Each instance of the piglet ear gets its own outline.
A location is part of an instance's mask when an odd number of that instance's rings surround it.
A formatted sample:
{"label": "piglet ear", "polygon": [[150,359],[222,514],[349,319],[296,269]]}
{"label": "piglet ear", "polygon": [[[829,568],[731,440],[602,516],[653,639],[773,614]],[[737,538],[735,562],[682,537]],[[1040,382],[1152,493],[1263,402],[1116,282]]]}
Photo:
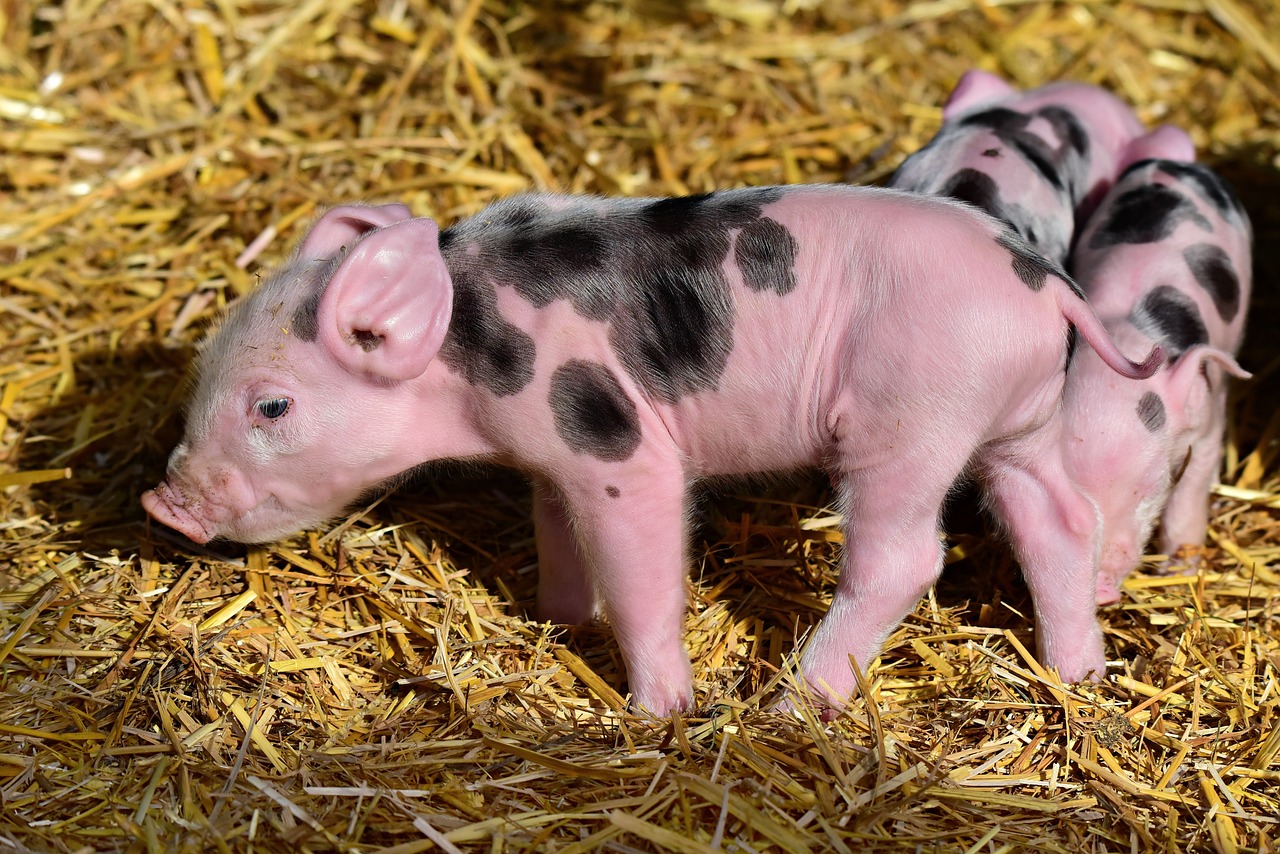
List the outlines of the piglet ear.
{"label": "piglet ear", "polygon": [[345,205],[330,209],[314,224],[299,246],[298,255],[302,260],[313,260],[336,257],[344,246],[350,247],[356,240],[367,232],[409,219],[412,215],[408,207],[402,204],[388,204],[379,206]]}
{"label": "piglet ear", "polygon": [[977,69],[973,69],[965,73],[954,88],[943,108],[944,121],[979,104],[1007,96],[1016,91],[1013,86],[997,75]]}
{"label": "piglet ear", "polygon": [[1119,164],[1119,172],[1140,161],[1153,158],[1184,162],[1195,162],[1195,147],[1189,135],[1182,129],[1172,125],[1162,125],[1154,130],[1129,142],[1122,153]]}
{"label": "piglet ear", "polygon": [[438,245],[438,227],[429,219],[407,219],[370,233],[353,246],[327,284],[316,315],[319,335],[328,350],[350,372],[395,382],[420,376],[441,347],[451,316],[453,290],[450,276]]}

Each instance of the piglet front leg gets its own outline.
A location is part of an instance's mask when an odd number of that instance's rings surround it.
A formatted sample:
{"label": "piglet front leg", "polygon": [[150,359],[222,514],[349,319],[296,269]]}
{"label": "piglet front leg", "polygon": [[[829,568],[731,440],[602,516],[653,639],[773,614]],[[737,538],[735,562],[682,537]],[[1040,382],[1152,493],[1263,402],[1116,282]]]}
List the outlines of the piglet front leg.
{"label": "piglet front leg", "polygon": [[597,599],[589,569],[578,545],[563,498],[549,482],[538,480],[534,483],[533,512],[539,569],[536,614],[539,619],[558,624],[583,625],[597,615]]}
{"label": "piglet front leg", "polygon": [[565,499],[565,512],[582,555],[590,569],[590,586],[599,596],[626,663],[634,705],[658,717],[688,709],[692,702],[691,666],[682,638],[685,610],[685,479],[677,459],[643,449],[624,463],[607,463],[591,466],[576,477],[559,479],[556,486]]}

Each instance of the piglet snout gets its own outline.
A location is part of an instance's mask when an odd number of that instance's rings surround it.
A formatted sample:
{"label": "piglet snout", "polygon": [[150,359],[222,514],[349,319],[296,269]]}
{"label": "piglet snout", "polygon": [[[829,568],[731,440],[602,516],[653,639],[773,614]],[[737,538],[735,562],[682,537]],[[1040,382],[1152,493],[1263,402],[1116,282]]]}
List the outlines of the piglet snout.
{"label": "piglet snout", "polygon": [[205,543],[213,538],[213,534],[206,526],[186,505],[185,499],[181,491],[174,488],[167,480],[162,482],[156,488],[145,491],[141,497],[141,503],[148,514],[158,521],[186,536],[194,542]]}

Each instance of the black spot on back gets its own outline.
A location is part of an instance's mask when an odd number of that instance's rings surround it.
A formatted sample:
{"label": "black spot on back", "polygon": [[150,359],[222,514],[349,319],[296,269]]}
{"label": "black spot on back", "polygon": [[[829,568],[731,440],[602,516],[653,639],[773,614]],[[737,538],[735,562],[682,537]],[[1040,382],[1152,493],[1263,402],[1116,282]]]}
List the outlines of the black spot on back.
{"label": "black spot on back", "polygon": [[687,233],[691,226],[695,225],[700,211],[712,197],[712,192],[688,196],[657,199],[647,204],[640,212],[639,217],[648,228],[658,234],[675,235]]}
{"label": "black spot on back", "polygon": [[1159,184],[1149,184],[1123,192],[1107,210],[1107,218],[1093,235],[1088,246],[1093,250],[1119,244],[1145,244],[1167,239],[1182,221],[1192,221],[1207,232],[1213,230],[1209,223],[1183,194],[1172,188]]}
{"label": "black spot on back", "polygon": [[638,279],[633,312],[615,318],[610,340],[628,370],[645,384],[647,390],[666,401],[673,402],[683,396],[714,385],[714,379],[722,373],[732,347],[732,309],[726,283],[720,290],[709,285],[703,268],[685,266],[667,269],[655,268],[643,271]]}
{"label": "black spot on back", "polygon": [[604,365],[580,360],[570,360],[556,369],[551,378],[549,399],[557,432],[575,453],[585,453],[605,461],[621,461],[629,458],[640,445],[641,433],[636,405],[626,394],[615,376]]}
{"label": "black spot on back", "polygon": [[[534,196],[505,200],[454,226],[459,235],[444,254],[451,274],[468,273],[474,280],[512,287],[534,306],[543,307],[558,299],[567,299],[582,316],[609,324],[609,338],[622,363],[647,392],[668,403],[684,395],[715,387],[733,344],[734,307],[724,269],[737,230],[748,283],[784,294],[794,287],[794,238],[777,224],[760,223],[763,206],[781,197],[780,188],[754,188],[672,199],[640,200],[587,200],[558,198],[554,207]],[[519,215],[505,212],[514,206]]]}
{"label": "black spot on back", "polygon": [[996,237],[996,242],[1012,254],[1012,268],[1019,279],[1032,290],[1038,292],[1043,288],[1050,274],[1065,281],[1077,295],[1083,297],[1083,293],[1079,286],[1059,265],[1035,252],[1022,238],[1013,232],[1007,230]]}
{"label": "black spot on back", "polygon": [[1236,316],[1240,307],[1240,290],[1239,281],[1229,255],[1219,246],[1207,243],[1198,243],[1186,248],[1182,255],[1197,281],[1211,297],[1216,309],[1224,321],[1231,322]]}
{"label": "black spot on back", "polygon": [[1195,302],[1187,295],[1170,285],[1161,285],[1149,292],[1132,311],[1130,319],[1138,329],[1164,345],[1171,363],[1189,348],[1208,343],[1208,334]]}
{"label": "black spot on back", "polygon": [[464,272],[451,270],[454,293],[451,321],[440,354],[441,361],[453,370],[460,372],[469,383],[486,387],[499,396],[514,394],[522,390],[532,379],[535,348],[533,340],[527,333],[505,320],[497,311],[496,296],[491,285]]}
{"label": "black spot on back", "polygon": [[742,274],[746,285],[754,291],[772,290],[779,295],[790,293],[796,285],[795,264],[800,245],[787,228],[771,218],[763,217],[743,228],[738,234],[734,253],[736,263]]}
{"label": "black spot on back", "polygon": [[[1040,137],[1027,129],[1033,118],[1050,110],[1065,112],[1058,108],[1046,108],[1031,114],[1026,114],[1003,107],[996,107],[966,116],[958,123],[960,127],[984,127],[989,129],[1041,174],[1044,179],[1056,190],[1064,190],[1064,180],[1059,168],[1066,162],[1062,147],[1057,150],[1053,149]],[[1057,132],[1059,126],[1049,119]]]}
{"label": "black spot on back", "polygon": [[1047,121],[1054,129],[1056,135],[1079,155],[1084,158],[1089,157],[1089,137],[1083,126],[1073,112],[1061,106],[1049,105],[1038,110],[1036,114]]}
{"label": "black spot on back", "polygon": [[579,222],[559,223],[548,227],[536,220],[523,221],[505,240],[504,252],[528,271],[528,275],[515,276],[506,281],[535,306],[543,307],[558,298],[569,296],[579,312],[594,319],[604,319],[612,307],[597,283],[605,274],[608,236],[592,224]]}
{"label": "black spot on back", "polygon": [[323,293],[323,289],[317,289],[300,303],[293,313],[290,324],[290,332],[303,342],[313,342],[317,340],[318,334],[318,309]]}
{"label": "black spot on back", "polygon": [[1137,406],[1137,415],[1147,430],[1154,433],[1162,429],[1166,422],[1166,411],[1162,400],[1156,392],[1147,392],[1140,400]]}
{"label": "black spot on back", "polygon": [[940,190],[937,194],[969,203],[997,218],[1009,222],[1004,214],[1004,205],[997,183],[990,175],[975,169],[966,168],[957,171]]}
{"label": "black spot on back", "polygon": [[620,489],[616,486],[610,485],[606,487],[606,493],[609,497],[614,498],[620,497],[621,493]]}
{"label": "black spot on back", "polygon": [[1166,160],[1155,160],[1155,166],[1163,173],[1193,187],[1198,194],[1212,204],[1225,219],[1245,218],[1245,211],[1237,195],[1228,183],[1212,170],[1200,164]]}

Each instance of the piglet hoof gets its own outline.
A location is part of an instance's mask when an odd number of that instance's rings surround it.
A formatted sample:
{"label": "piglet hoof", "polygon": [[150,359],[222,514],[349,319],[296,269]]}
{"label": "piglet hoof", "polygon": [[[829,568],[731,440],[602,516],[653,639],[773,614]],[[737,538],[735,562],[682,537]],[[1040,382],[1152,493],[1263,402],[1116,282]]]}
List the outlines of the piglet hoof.
{"label": "piglet hoof", "polygon": [[1095,598],[1096,604],[1100,606],[1116,604],[1122,599],[1121,594],[1118,586],[1113,579],[1106,579],[1099,577],[1096,585]]}
{"label": "piglet hoof", "polygon": [[629,711],[641,717],[666,718],[689,711],[693,705],[691,668],[686,659],[682,667],[673,666],[667,671],[648,674],[640,674],[631,678],[632,693],[629,705]]}
{"label": "piglet hoof", "polygon": [[1202,546],[1195,546],[1185,545],[1179,547],[1163,561],[1156,565],[1156,571],[1163,575],[1193,575],[1199,572],[1204,563],[1206,548]]}

